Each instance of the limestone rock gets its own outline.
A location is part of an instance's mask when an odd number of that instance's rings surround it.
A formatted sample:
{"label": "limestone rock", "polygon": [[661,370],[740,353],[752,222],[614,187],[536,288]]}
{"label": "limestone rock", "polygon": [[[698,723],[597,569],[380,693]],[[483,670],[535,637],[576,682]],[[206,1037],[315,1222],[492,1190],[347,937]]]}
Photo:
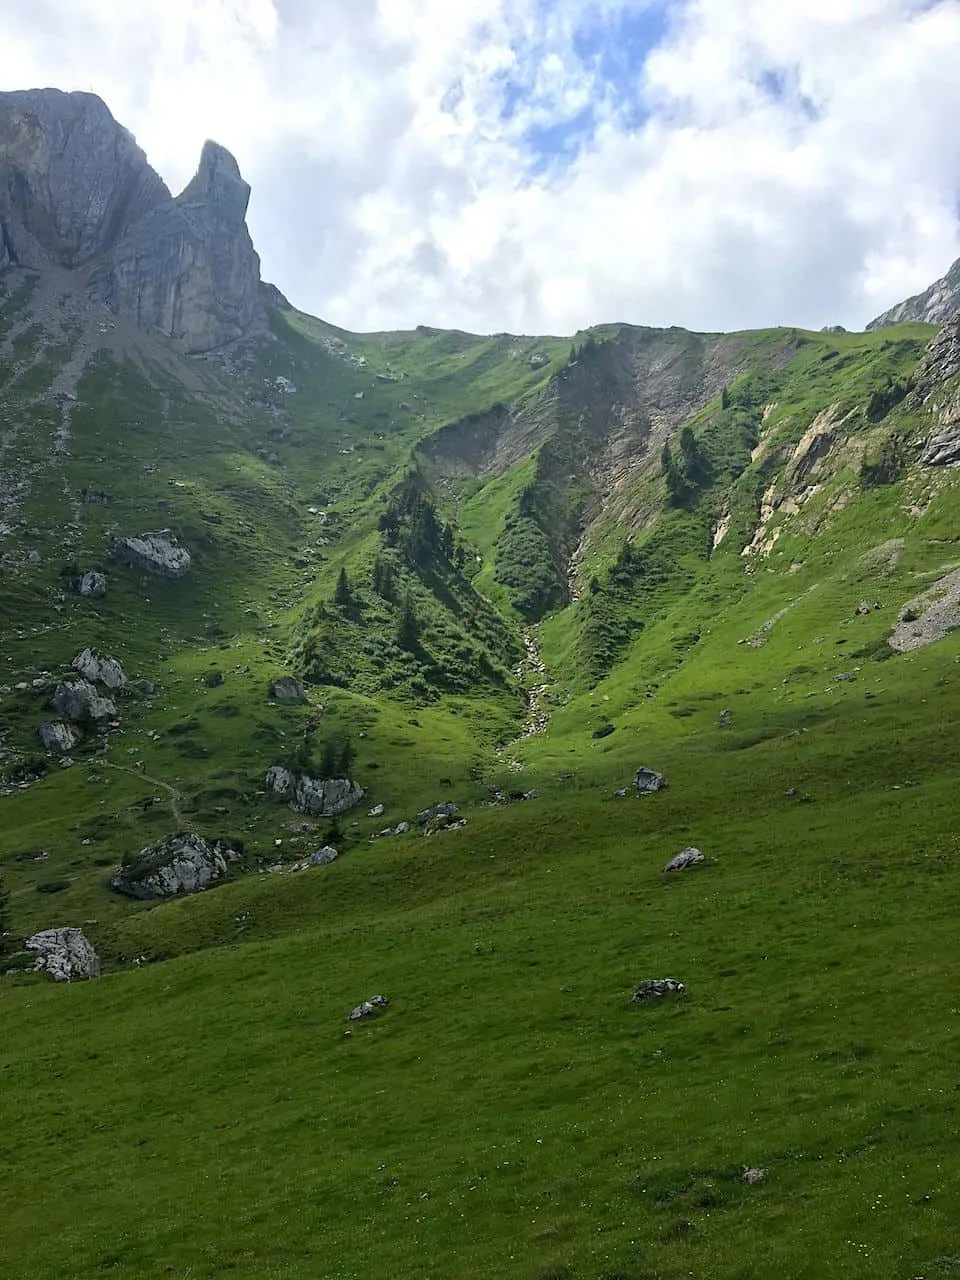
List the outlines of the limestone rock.
{"label": "limestone rock", "polygon": [[157,205],[143,217],[131,224],[93,280],[96,293],[116,310],[131,312],[142,327],[152,328],[181,341],[189,353],[205,352],[233,341],[249,333],[262,313],[259,260],[244,223],[250,192],[231,153],[210,140],[204,145],[197,173],[178,198]]}
{"label": "limestone rock", "polygon": [[921,459],[922,463],[927,466],[948,466],[960,462],[960,422],[951,422],[950,424],[934,431],[927,439]]}
{"label": "limestone rock", "polygon": [[74,660],[71,666],[89,681],[102,684],[111,689],[122,689],[126,683],[126,678],[121,665],[117,660],[103,655],[87,647]]}
{"label": "limestone rock", "polygon": [[444,820],[439,825],[443,825],[460,812],[457,804],[452,802],[441,802],[419,812],[416,819],[419,824],[425,827],[432,823],[436,824],[438,820]]}
{"label": "limestone rock", "polygon": [[704,856],[700,850],[694,847],[688,847],[683,850],[667,863],[663,872],[673,872],[685,870],[704,861]]}
{"label": "limestone rock", "polygon": [[229,864],[239,859],[237,852],[217,842],[211,845],[195,834],[180,834],[141,850],[134,862],[121,868],[110,880],[110,887],[121,894],[143,900],[165,898],[202,891],[223,878],[227,873]]}
{"label": "limestone rock", "polygon": [[77,928],[66,927],[41,931],[28,938],[25,943],[26,949],[37,953],[35,969],[43,971],[57,981],[98,978],[100,974],[100,963],[97,954],[81,930]]}
{"label": "limestone rock", "polygon": [[666,780],[663,774],[647,767],[640,767],[636,772],[634,779],[634,785],[641,794],[659,791],[665,786]]}
{"label": "limestone rock", "polygon": [[270,685],[270,695],[279,702],[287,704],[303,703],[307,700],[303,683],[297,678],[290,676],[285,676],[277,679]]}
{"label": "limestone rock", "polygon": [[337,859],[339,855],[338,850],[331,846],[325,846],[310,855],[309,862],[311,866],[320,866],[327,865]]}
{"label": "limestone rock", "polygon": [[178,579],[186,575],[191,566],[191,555],[170,529],[146,532],[138,536],[117,539],[111,546],[111,554],[134,568],[165,578]]}
{"label": "limestone rock", "polygon": [[933,324],[944,324],[960,315],[960,258],[954,262],[945,275],[922,292],[896,305],[873,320],[866,326],[868,331],[908,322],[921,322]]}
{"label": "limestone rock", "polygon": [[80,679],[61,682],[57,686],[52,699],[52,706],[59,714],[74,722],[96,721],[115,718],[117,714],[116,706],[111,699],[101,696],[95,687],[89,681]]}
{"label": "limestone rock", "polygon": [[644,1003],[670,996],[682,996],[685,991],[684,984],[672,978],[646,980],[641,982],[631,999],[631,1003]]}
{"label": "limestone rock", "polygon": [[89,598],[102,598],[106,592],[107,579],[103,573],[96,571],[87,571],[80,578],[78,589],[81,596]]}
{"label": "limestone rock", "polygon": [[39,270],[49,266],[85,270],[84,284],[95,299],[129,316],[139,325],[180,341],[188,352],[203,353],[251,333],[264,323],[266,306],[280,298],[261,289],[259,265],[245,222],[250,191],[232,155],[216,143],[205,143],[196,176],[175,199],[128,132],[118,124],[102,101],[94,95],[44,89],[0,94],[0,266],[12,264]]}
{"label": "limestone rock", "polygon": [[348,779],[315,779],[306,774],[296,775],[282,766],[274,766],[266,772],[266,784],[277,794],[290,802],[290,807],[296,811],[314,816],[334,816],[345,812],[354,807],[364,798],[364,789],[357,783]]}
{"label": "limestone rock", "polygon": [[350,1022],[377,1015],[388,1006],[389,1002],[387,998],[379,994],[353,1008],[347,1017]]}
{"label": "limestone rock", "polygon": [[0,264],[7,262],[38,269],[50,263],[69,268],[81,267],[112,247],[120,230],[170,200],[170,193],[128,131],[117,123],[101,99],[91,94],[42,89],[0,94]]}
{"label": "limestone rock", "polygon": [[59,722],[44,722],[38,728],[38,734],[45,748],[60,755],[66,755],[80,739],[80,735],[72,726]]}

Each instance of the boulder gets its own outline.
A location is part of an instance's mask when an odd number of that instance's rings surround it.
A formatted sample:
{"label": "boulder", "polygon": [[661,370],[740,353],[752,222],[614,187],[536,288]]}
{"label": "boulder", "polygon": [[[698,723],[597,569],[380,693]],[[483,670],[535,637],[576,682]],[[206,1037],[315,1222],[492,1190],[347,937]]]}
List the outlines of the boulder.
{"label": "boulder", "polygon": [[310,855],[309,862],[310,866],[320,866],[327,865],[338,858],[339,854],[338,850],[331,846],[325,846]]}
{"label": "boulder", "polygon": [[146,679],[140,678],[132,682],[127,688],[139,697],[150,697],[155,691],[155,687],[153,683]]}
{"label": "boulder", "polygon": [[634,778],[634,785],[640,794],[655,792],[663,788],[666,784],[665,776],[661,773],[648,767],[639,767]]}
{"label": "boulder", "polygon": [[95,687],[88,680],[68,680],[58,684],[52,699],[52,706],[59,714],[74,722],[98,721],[115,718],[117,714],[116,706],[111,699],[101,696]]}
{"label": "boulder", "polygon": [[439,818],[448,821],[459,813],[459,808],[457,804],[452,802],[441,802],[417,813],[416,821],[425,828],[429,823],[435,823]]}
{"label": "boulder", "polygon": [[631,999],[631,1003],[644,1003],[672,996],[683,996],[685,988],[683,983],[671,978],[645,980],[641,982]]}
{"label": "boulder", "polygon": [[43,745],[48,751],[54,752],[60,755],[64,755],[72,749],[80,739],[80,735],[72,726],[59,722],[44,722],[39,726],[37,731]]}
{"label": "boulder", "polygon": [[685,870],[704,861],[704,856],[700,850],[694,847],[687,847],[668,862],[664,868],[664,872],[673,872]]}
{"label": "boulder", "polygon": [[110,880],[110,887],[121,894],[141,900],[167,898],[201,891],[220,880],[227,874],[229,863],[239,860],[239,853],[218,842],[211,845],[195,834],[179,834],[141,850],[134,861],[123,866]]}
{"label": "boulder", "polygon": [[282,766],[274,766],[266,772],[266,784],[277,794],[288,800],[294,811],[315,816],[334,816],[348,811],[362,801],[365,791],[360,785],[348,779],[315,779],[306,774],[296,775]]}
{"label": "boulder", "polygon": [[378,1015],[387,1007],[389,1002],[387,998],[381,995],[375,995],[369,1000],[363,1002],[348,1013],[348,1022]]}
{"label": "boulder", "polygon": [[95,571],[87,571],[80,577],[78,588],[80,596],[91,598],[100,598],[105,595],[107,582],[105,574]]}
{"label": "boulder", "polygon": [[111,555],[134,568],[163,578],[178,579],[186,575],[191,566],[191,556],[188,550],[182,546],[174,533],[168,529],[146,532],[138,536],[117,539],[111,546]]}
{"label": "boulder", "polygon": [[306,695],[303,683],[297,678],[290,676],[285,676],[277,679],[270,686],[270,694],[276,701],[287,704],[298,704],[306,701]]}
{"label": "boulder", "polygon": [[71,666],[89,681],[102,684],[111,689],[122,689],[126,683],[125,673],[117,660],[103,655],[87,647],[74,660]]}
{"label": "boulder", "polygon": [[386,807],[382,804],[378,804],[368,811],[368,816],[373,817],[380,817],[384,812]]}
{"label": "boulder", "polygon": [[35,969],[45,972],[56,981],[70,981],[76,979],[91,979],[100,977],[100,963],[97,954],[81,930],[77,928],[65,927],[38,932],[25,941],[27,950],[37,953]]}

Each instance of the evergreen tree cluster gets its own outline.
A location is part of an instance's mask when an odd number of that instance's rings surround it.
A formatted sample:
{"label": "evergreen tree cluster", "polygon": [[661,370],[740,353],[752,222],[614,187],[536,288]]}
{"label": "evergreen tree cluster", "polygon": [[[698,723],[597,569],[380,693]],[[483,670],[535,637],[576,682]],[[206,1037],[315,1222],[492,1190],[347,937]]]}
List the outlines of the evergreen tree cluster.
{"label": "evergreen tree cluster", "polygon": [[675,455],[668,442],[664,443],[661,455],[661,471],[664,477],[670,503],[674,506],[684,506],[710,478],[709,463],[691,427],[687,424],[681,431],[679,438],[679,460]]}
{"label": "evergreen tree cluster", "polygon": [[437,560],[463,565],[466,554],[457,545],[453,526],[442,519],[432,501],[409,485],[394,495],[380,518],[378,526],[384,546],[397,550],[410,565],[424,567]]}

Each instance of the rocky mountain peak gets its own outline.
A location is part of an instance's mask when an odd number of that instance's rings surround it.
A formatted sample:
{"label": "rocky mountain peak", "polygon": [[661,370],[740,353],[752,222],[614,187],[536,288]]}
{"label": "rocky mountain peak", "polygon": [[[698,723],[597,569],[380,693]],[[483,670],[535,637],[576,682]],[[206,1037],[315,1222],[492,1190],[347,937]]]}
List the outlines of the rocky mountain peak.
{"label": "rocky mountain peak", "polygon": [[236,159],[227,149],[214,141],[208,139],[204,144],[197,173],[178,198],[181,204],[210,203],[214,205],[226,215],[234,217],[238,225],[244,222],[251,188],[243,179]]}
{"label": "rocky mountain peak", "polygon": [[71,269],[82,266],[113,244],[124,227],[172,198],[130,133],[117,122],[101,99],[89,93],[66,93],[53,89],[0,93],[0,263],[39,268],[51,262]]}
{"label": "rocky mountain peak", "polygon": [[866,326],[868,331],[901,323],[921,322],[941,325],[960,316],[960,259],[956,259],[944,276],[935,282],[925,291],[898,304],[874,319]]}
{"label": "rocky mountain peak", "polygon": [[243,337],[257,327],[263,315],[259,262],[244,221],[251,191],[231,153],[213,141],[205,143],[196,175],[176,200],[150,165],[132,135],[115,121],[105,104],[94,95],[43,89],[0,94],[0,267],[14,265],[40,271],[53,266],[82,271],[91,295],[117,312],[131,316],[138,325],[178,341],[187,352],[202,353]]}

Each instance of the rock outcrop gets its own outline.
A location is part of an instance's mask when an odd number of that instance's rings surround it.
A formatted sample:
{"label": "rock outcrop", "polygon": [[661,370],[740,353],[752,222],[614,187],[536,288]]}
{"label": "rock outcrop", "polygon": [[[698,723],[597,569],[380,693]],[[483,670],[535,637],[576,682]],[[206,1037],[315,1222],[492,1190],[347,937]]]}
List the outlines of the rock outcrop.
{"label": "rock outcrop", "polygon": [[38,728],[37,732],[44,747],[49,750],[63,756],[70,751],[80,739],[80,734],[70,725],[59,722],[44,722]]}
{"label": "rock outcrop", "polygon": [[417,813],[416,820],[420,825],[425,827],[429,824],[439,819],[449,821],[459,815],[459,806],[453,802],[440,802]]}
{"label": "rock outcrop", "polygon": [[126,677],[121,665],[117,660],[103,655],[87,647],[74,660],[71,666],[89,681],[102,684],[111,689],[122,689],[126,683]]}
{"label": "rock outcrop", "polygon": [[110,880],[110,887],[120,893],[133,898],[145,900],[165,898],[202,891],[226,876],[230,863],[238,860],[240,854],[218,842],[210,845],[198,835],[177,835],[142,850],[132,862],[123,866]]}
{"label": "rock outcrop", "polygon": [[666,780],[663,774],[651,768],[642,766],[636,772],[634,778],[634,784],[638,792],[642,794],[659,791],[666,785]]}
{"label": "rock outcrop", "polygon": [[297,678],[290,676],[283,676],[272,682],[270,686],[270,696],[279,702],[287,704],[303,703],[307,700],[303,683]]}
{"label": "rock outcrop", "polygon": [[354,1021],[378,1015],[388,1006],[389,1002],[387,998],[378,994],[356,1006],[348,1015],[348,1021]]}
{"label": "rock outcrop", "polygon": [[173,197],[129,132],[116,122],[103,102],[94,95],[45,89],[0,94],[0,266],[12,264],[39,270],[52,266],[82,271],[91,295],[141,326],[178,340],[189,353],[207,352],[241,337],[257,327],[273,299],[261,289],[259,262],[244,221],[250,192],[231,153],[212,141],[204,145],[197,174],[178,197]]}
{"label": "rock outcrop", "polygon": [[116,539],[110,549],[112,555],[132,567],[157,576],[170,579],[180,579],[189,572],[192,561],[189,551],[181,545],[175,534],[169,529],[145,532],[139,536]]}
{"label": "rock outcrop", "polygon": [[34,969],[48,973],[55,981],[67,981],[100,977],[100,961],[94,949],[80,929],[67,927],[42,931],[31,936],[25,943],[26,950],[38,953]]}
{"label": "rock outcrop", "polygon": [[672,978],[646,980],[640,983],[631,999],[631,1003],[645,1003],[671,996],[683,996],[685,988],[683,983]]}
{"label": "rock outcrop", "polygon": [[688,869],[704,861],[704,856],[700,850],[694,847],[687,847],[668,862],[664,868],[664,872],[675,872]]}
{"label": "rock outcrop", "polygon": [[90,721],[97,721],[116,718],[117,712],[116,706],[112,700],[101,695],[90,681],[80,679],[65,681],[58,684],[51,701],[54,710],[69,720],[79,723]]}
{"label": "rock outcrop", "polygon": [[945,275],[923,292],[899,303],[870,322],[866,327],[868,331],[903,323],[916,322],[943,324],[960,316],[960,258],[954,262]]}
{"label": "rock outcrop", "polygon": [[128,131],[119,126],[98,96],[45,89],[0,93],[0,265],[12,263],[36,269],[52,264],[68,268],[80,268],[114,246],[122,230],[171,200],[170,193]]}
{"label": "rock outcrop", "polygon": [[313,852],[309,858],[309,866],[321,866],[328,865],[339,857],[339,853],[337,849],[331,846],[325,846],[320,849]]}
{"label": "rock outcrop", "polygon": [[80,595],[87,598],[102,598],[106,593],[107,579],[103,573],[96,571],[87,571],[79,579],[78,590]]}
{"label": "rock outcrop", "polygon": [[353,808],[362,800],[365,793],[360,785],[348,779],[317,779],[305,774],[297,775],[282,766],[273,766],[266,774],[266,783],[275,793],[288,800],[293,811],[316,816],[336,816]]}
{"label": "rock outcrop", "polygon": [[244,223],[250,192],[231,153],[209,140],[204,146],[198,172],[178,198],[159,205],[130,226],[114,248],[107,265],[94,275],[93,289],[114,309],[132,314],[141,327],[155,329],[182,342],[188,352],[205,352],[236,340],[251,330],[261,313],[259,260]]}

